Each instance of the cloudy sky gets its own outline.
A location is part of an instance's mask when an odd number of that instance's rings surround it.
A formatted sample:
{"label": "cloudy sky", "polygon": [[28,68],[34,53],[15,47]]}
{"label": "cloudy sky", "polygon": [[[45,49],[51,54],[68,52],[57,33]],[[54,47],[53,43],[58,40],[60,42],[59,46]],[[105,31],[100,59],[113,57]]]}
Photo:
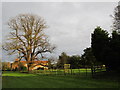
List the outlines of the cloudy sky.
{"label": "cloudy sky", "polygon": [[[117,2],[73,2],[30,2],[22,2],[24,3],[16,2],[3,2],[2,5],[2,36],[3,44],[5,40],[10,31],[7,25],[7,21],[8,22],[10,18],[14,17],[19,14],[23,14],[27,13],[34,14],[38,15],[44,18],[47,23],[47,24],[49,27],[45,32],[49,37],[51,43],[56,45],[57,47],[53,54],[52,55],[57,57],[62,53],[60,52],[65,52],[69,55],[80,55],[82,54],[84,49],[91,46],[91,34],[93,31],[95,27],[100,26],[104,29],[110,32],[112,23],[112,19],[109,15],[113,15],[114,8],[117,6]],[[5,52],[3,50],[3,60],[5,60],[10,59],[12,60],[16,57],[7,56]],[[48,56],[50,55],[45,55]]]}

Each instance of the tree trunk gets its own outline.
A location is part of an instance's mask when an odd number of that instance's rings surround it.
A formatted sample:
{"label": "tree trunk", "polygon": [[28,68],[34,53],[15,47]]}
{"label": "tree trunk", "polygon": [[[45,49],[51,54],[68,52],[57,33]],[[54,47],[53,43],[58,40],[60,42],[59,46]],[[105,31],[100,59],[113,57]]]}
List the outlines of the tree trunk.
{"label": "tree trunk", "polygon": [[27,63],[28,69],[27,68],[29,74],[30,70],[30,62]]}
{"label": "tree trunk", "polygon": [[28,74],[30,70],[30,66],[28,64]]}
{"label": "tree trunk", "polygon": [[86,67],[86,77],[87,75],[87,65]]}
{"label": "tree trunk", "polygon": [[11,66],[11,72],[12,70],[12,63],[10,64]]}
{"label": "tree trunk", "polygon": [[110,65],[105,65],[106,67],[106,72],[110,72],[111,70],[109,66]]}
{"label": "tree trunk", "polygon": [[91,68],[92,78],[94,75],[94,70],[92,65]]}
{"label": "tree trunk", "polygon": [[30,53],[28,53],[27,57],[27,61],[26,59],[28,66],[28,74],[30,70],[30,65],[31,61],[30,63],[31,58],[30,57]]}

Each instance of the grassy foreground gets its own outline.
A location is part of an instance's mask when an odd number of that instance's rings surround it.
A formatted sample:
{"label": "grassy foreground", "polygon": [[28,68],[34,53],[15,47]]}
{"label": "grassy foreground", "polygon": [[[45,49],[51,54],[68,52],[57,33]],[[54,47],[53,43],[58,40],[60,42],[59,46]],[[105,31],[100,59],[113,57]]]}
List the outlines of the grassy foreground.
{"label": "grassy foreground", "polygon": [[106,79],[108,80],[102,79],[94,79],[88,76],[82,77],[79,75],[48,75],[38,74],[40,75],[36,74],[28,74],[24,73],[14,72],[8,71],[10,72],[3,72],[2,83],[2,87],[5,88],[118,88],[119,86],[119,85],[118,81],[114,80]]}

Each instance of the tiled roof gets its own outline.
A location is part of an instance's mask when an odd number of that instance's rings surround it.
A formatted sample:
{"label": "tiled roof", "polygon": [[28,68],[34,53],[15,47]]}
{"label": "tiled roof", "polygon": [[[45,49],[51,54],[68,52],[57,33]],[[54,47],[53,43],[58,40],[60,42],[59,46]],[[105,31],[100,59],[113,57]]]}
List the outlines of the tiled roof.
{"label": "tiled roof", "polygon": [[[49,62],[47,61],[28,61],[30,62],[38,64],[40,63],[44,63],[44,64]],[[27,63],[27,61],[19,61],[22,63]]]}

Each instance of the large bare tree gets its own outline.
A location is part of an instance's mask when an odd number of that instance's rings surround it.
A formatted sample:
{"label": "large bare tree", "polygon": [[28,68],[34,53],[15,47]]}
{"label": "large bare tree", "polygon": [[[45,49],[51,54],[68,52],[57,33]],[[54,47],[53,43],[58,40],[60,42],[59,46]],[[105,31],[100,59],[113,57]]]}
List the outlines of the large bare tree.
{"label": "large bare tree", "polygon": [[29,72],[30,62],[35,60],[39,54],[42,56],[42,53],[49,52],[51,52],[56,48],[50,44],[48,39],[47,35],[45,35],[44,31],[47,26],[44,20],[44,19],[39,16],[31,14],[21,14],[9,20],[8,24],[10,28],[11,32],[10,30],[10,35],[9,37],[3,46],[4,49],[11,52],[8,54],[14,54],[19,52],[20,59],[23,58],[29,63],[27,63],[28,65],[28,70]]}

